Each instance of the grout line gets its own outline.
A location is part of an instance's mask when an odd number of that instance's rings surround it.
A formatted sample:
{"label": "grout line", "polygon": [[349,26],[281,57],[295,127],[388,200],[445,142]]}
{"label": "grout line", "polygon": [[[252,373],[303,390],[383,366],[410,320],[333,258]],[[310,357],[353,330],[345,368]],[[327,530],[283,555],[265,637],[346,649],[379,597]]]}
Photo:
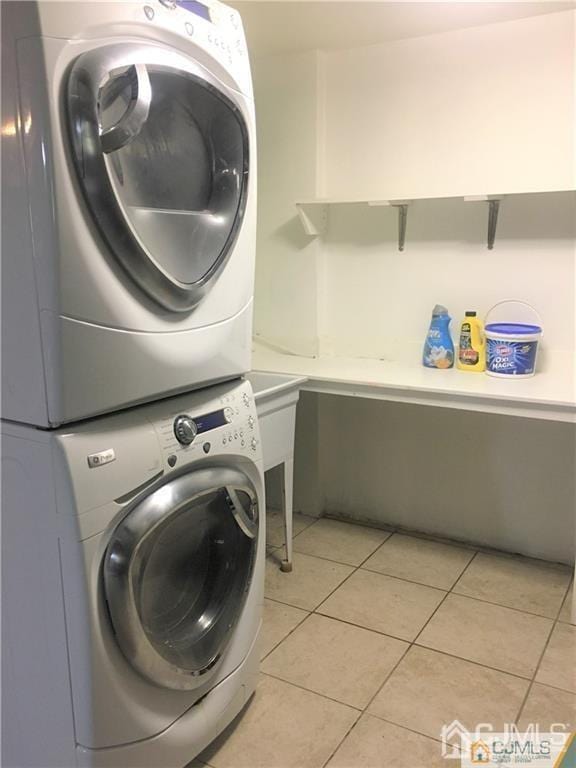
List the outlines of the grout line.
{"label": "grout line", "polygon": [[[322,560],[348,566],[357,569],[361,568],[376,552],[390,540],[394,533],[394,531],[385,531],[382,529],[373,529],[381,532],[390,534],[382,541],[376,545],[375,549],[360,562],[360,564],[347,563],[329,558],[319,555],[314,555],[294,549],[295,553],[306,555],[310,557],[315,557]],[[292,538],[294,542],[303,531],[301,531]],[[339,520],[334,520],[337,522],[344,522]],[[332,520],[334,518],[324,518]]]}
{"label": "grout line", "polygon": [[[455,584],[449,587],[441,587],[414,580],[403,577],[396,576],[392,574],[366,567],[362,567],[361,570],[370,573],[372,573],[416,585],[444,592],[451,592]],[[460,576],[455,580],[459,580]]]}
{"label": "grout line", "polygon": [[442,605],[444,604],[449,595],[454,593],[452,591],[455,585],[469,568],[476,558],[478,551],[472,557],[468,563],[464,568],[460,574],[454,585],[447,591],[444,597],[440,602],[436,608],[422,627],[417,635],[414,639],[412,644],[416,644],[419,638],[423,632],[437,613]]}
{"label": "grout line", "polygon": [[430,533],[397,527],[395,533],[406,538],[413,538],[418,540],[441,544],[445,546],[463,550],[469,550],[473,552],[482,551],[482,545],[472,543],[472,542],[443,537],[438,534]]}
{"label": "grout line", "polygon": [[[281,644],[300,626],[308,619],[311,614],[311,612],[306,611],[306,615],[289,631],[287,635],[286,635],[273,646],[264,656],[260,658],[259,662],[260,666],[266,658],[267,659],[279,646]],[[284,605],[284,604],[274,601],[280,604]],[[297,609],[300,610],[305,610],[303,609]]]}
{"label": "grout line", "polygon": [[[560,618],[565,606],[568,605],[568,599],[570,592],[572,588],[576,589],[576,582],[574,578],[572,578],[569,583],[568,588],[564,597],[560,610],[556,619],[557,622],[564,623],[573,624],[570,620],[566,621],[566,620]],[[570,610],[571,606],[569,606],[569,615],[571,619]]]}
{"label": "grout line", "polygon": [[315,615],[333,620],[369,632],[406,644],[411,645],[413,641],[409,640],[409,639],[388,633],[369,627],[364,626],[342,618],[329,614],[320,612],[317,607],[312,613]]}
{"label": "grout line", "polygon": [[[540,655],[526,693],[521,703],[516,719],[517,722],[521,716],[529,696],[536,682],[536,678],[541,667],[542,662],[547,651],[553,634],[558,624],[560,624],[559,617],[563,609],[567,596],[569,593],[571,584],[569,584],[565,594],[552,625],[543,649]],[[555,686],[548,686],[553,688],[556,690],[565,690],[563,689],[559,689]]]}
{"label": "grout line", "polygon": [[[293,531],[293,540],[302,533],[315,525],[320,522],[321,518],[314,518],[310,516],[306,515],[306,517],[311,517],[312,521],[306,524],[302,529],[295,533]],[[281,546],[284,547],[285,545],[285,541]]]}
{"label": "grout line", "polygon": [[261,672],[261,674],[282,682],[288,685],[290,685],[311,694],[316,695],[340,705],[340,706],[344,706],[357,712],[359,716],[363,713],[363,710],[357,706],[348,703],[334,698],[299,684],[276,675],[269,672]]}
{"label": "grout line", "polygon": [[416,730],[405,725],[402,725],[396,722],[380,716],[371,712],[365,712],[364,714],[382,721],[401,729],[408,731],[417,735],[422,736],[435,742],[442,746],[443,741],[440,739],[429,735],[429,734]]}
{"label": "grout line", "polygon": [[268,595],[264,595],[264,599],[283,605],[305,611],[310,614],[314,611],[314,609],[304,608],[300,605],[295,605],[279,599],[275,597],[271,597]]}
{"label": "grout line", "polygon": [[322,768],[325,768],[334,756],[340,747],[358,724],[364,713],[360,712],[359,716],[349,728],[338,742],[333,750],[328,757],[327,760],[322,763]]}
{"label": "grout line", "polygon": [[[364,711],[361,715],[350,728],[334,750],[330,755],[327,761],[323,763],[323,768],[327,765],[351,732],[358,724],[363,716],[372,717],[388,724],[403,731],[406,731],[433,741],[442,747],[442,741],[439,739],[426,734],[395,722],[378,716],[370,712]],[[458,751],[461,753],[460,747],[457,747]]]}
{"label": "grout line", "polygon": [[[347,565],[356,569],[361,568],[372,556],[376,554],[385,543],[391,539],[394,534],[394,531],[382,531],[382,533],[387,533],[389,534],[384,540],[377,544],[375,549],[368,555],[358,564],[352,563],[343,563],[342,560],[334,560],[330,557],[325,557],[322,555],[312,555],[308,552],[302,552],[297,549],[293,550],[300,555],[306,555],[309,557],[316,557],[320,560],[326,560],[330,563],[338,563],[341,565]],[[305,531],[301,531],[292,537],[294,541]],[[381,528],[374,528],[373,530],[381,531]],[[334,522],[342,522],[341,520],[337,520]],[[333,518],[325,518],[331,520]],[[350,522],[348,525],[352,525]]]}
{"label": "grout line", "polygon": [[519,674],[493,667],[483,663],[456,655],[451,653],[414,642],[411,647],[428,651],[441,655],[469,664],[476,666],[480,668],[503,674],[525,683],[529,682],[530,678]]}
{"label": "grout line", "polygon": [[[331,563],[342,565],[352,568],[356,570],[361,566],[347,562],[344,562],[340,560],[335,560],[324,556],[318,555],[314,555],[294,549],[295,554],[303,555],[307,557],[311,557]],[[284,549],[284,547],[281,548]]]}
{"label": "grout line", "polygon": [[454,596],[463,598],[488,605],[490,605],[525,615],[546,620],[555,623],[556,619],[552,617],[513,607],[481,598],[456,592],[451,588],[448,593]]}
{"label": "grout line", "polygon": [[375,699],[379,694],[390,678],[394,673],[404,659],[411,648],[412,644],[408,644],[403,653],[384,680],[372,697],[370,699],[363,712],[367,712],[369,708]]}

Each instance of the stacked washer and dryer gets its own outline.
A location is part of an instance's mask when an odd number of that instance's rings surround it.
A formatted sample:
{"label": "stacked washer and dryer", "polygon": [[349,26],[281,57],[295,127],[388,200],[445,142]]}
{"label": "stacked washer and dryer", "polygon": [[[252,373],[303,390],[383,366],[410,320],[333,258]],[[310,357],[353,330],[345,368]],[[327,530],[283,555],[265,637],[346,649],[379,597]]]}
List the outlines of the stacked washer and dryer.
{"label": "stacked washer and dryer", "polygon": [[254,108],[248,58],[239,14],[215,0],[165,0],[92,2],[23,2],[2,4],[2,159],[3,189],[2,342],[3,537],[2,558],[3,765],[7,767],[182,768],[220,732],[246,704],[256,684],[264,566],[263,467],[255,406],[249,384],[239,377],[250,368],[256,193]]}

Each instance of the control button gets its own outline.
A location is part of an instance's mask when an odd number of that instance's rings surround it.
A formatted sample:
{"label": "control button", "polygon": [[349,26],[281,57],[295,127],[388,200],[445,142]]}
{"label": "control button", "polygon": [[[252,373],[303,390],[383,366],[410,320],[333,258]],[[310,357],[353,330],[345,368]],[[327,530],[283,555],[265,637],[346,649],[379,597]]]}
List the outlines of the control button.
{"label": "control button", "polygon": [[145,7],[144,5],[144,12],[149,21],[153,20],[155,14],[154,9],[150,6],[146,5]]}
{"label": "control button", "polygon": [[173,430],[177,440],[183,445],[190,445],[196,436],[198,431],[195,421],[189,415],[181,415],[175,418]]}
{"label": "control button", "polygon": [[257,444],[257,442],[255,438],[252,438],[251,442],[251,446],[252,450],[256,450]]}
{"label": "control button", "polygon": [[234,435],[234,439],[236,439],[237,441],[238,437],[238,432],[235,432]]}
{"label": "control button", "polygon": [[205,442],[203,445],[203,450],[205,454],[208,454],[210,452],[211,446],[210,442]]}
{"label": "control button", "polygon": [[223,445],[226,445],[227,441],[226,435],[225,437],[224,435],[222,442]]}
{"label": "control button", "polygon": [[185,29],[187,33],[189,36],[193,36],[194,32],[194,28],[192,24],[190,22],[186,22],[185,25]]}
{"label": "control button", "polygon": [[177,4],[174,0],[159,0],[160,3],[165,7],[170,10],[174,10],[176,8]]}
{"label": "control button", "polygon": [[243,430],[241,430],[240,429],[239,434],[241,438],[245,435],[244,434]]}
{"label": "control button", "polygon": [[254,427],[254,419],[251,415],[248,419],[248,424],[250,429],[253,429]]}
{"label": "control button", "polygon": [[228,423],[231,423],[233,419],[234,413],[233,409],[229,407],[228,407],[224,409],[224,414],[225,418]]}
{"label": "control button", "polygon": [[241,442],[241,447],[245,447],[245,440],[242,439]]}
{"label": "control button", "polygon": [[173,454],[171,454],[167,459],[167,463],[168,463],[170,467],[174,467],[177,462],[177,456]]}

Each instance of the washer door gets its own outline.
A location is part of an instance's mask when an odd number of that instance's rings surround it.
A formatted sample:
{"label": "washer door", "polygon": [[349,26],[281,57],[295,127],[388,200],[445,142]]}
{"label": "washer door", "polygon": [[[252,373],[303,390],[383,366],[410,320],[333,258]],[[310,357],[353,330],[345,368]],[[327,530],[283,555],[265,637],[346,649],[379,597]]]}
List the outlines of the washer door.
{"label": "washer door", "polygon": [[86,203],[111,251],[142,290],[166,310],[188,312],[202,299],[226,262],[241,226],[246,202],[248,175],[248,132],[242,111],[242,95],[228,88],[197,63],[179,53],[156,46],[124,45],[111,45],[81,55],[73,65],[68,80],[67,103],[73,158]]}
{"label": "washer door", "polygon": [[193,471],[164,485],[135,506],[116,528],[107,548],[103,565],[104,589],[113,627],[124,655],[143,676],[160,686],[175,689],[192,689],[202,685],[221,657],[240,617],[253,574],[259,528],[256,492],[248,477],[234,469],[213,468]]}

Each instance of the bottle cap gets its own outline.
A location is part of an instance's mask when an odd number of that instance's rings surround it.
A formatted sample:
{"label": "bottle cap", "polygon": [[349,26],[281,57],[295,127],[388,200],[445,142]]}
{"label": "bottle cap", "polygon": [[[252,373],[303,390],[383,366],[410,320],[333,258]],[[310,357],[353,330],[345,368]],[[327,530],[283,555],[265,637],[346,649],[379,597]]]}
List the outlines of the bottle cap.
{"label": "bottle cap", "polygon": [[466,311],[465,314],[466,317],[476,317],[477,313],[476,311]]}

